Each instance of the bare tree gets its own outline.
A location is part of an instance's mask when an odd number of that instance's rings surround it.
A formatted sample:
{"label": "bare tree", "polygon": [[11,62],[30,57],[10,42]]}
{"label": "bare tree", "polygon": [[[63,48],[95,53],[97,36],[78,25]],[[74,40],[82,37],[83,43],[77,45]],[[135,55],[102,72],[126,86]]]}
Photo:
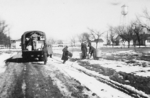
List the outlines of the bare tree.
{"label": "bare tree", "polygon": [[71,45],[74,46],[75,46],[76,42],[76,41],[75,37],[72,37],[71,40]]}
{"label": "bare tree", "polygon": [[137,40],[139,46],[140,48],[141,42],[144,37],[142,34],[143,32],[142,33],[143,28],[140,24],[136,23],[138,22],[136,21],[132,24],[134,27],[133,31],[136,36],[135,41],[134,39],[134,43],[135,45]]}
{"label": "bare tree", "polygon": [[83,36],[82,35],[78,35],[79,42],[82,43],[83,41]]}
{"label": "bare tree", "polygon": [[119,26],[115,28],[115,32],[119,35],[120,38],[121,36],[122,42],[123,43],[127,41],[128,43],[128,49],[130,46],[130,41],[134,39],[133,38],[132,26],[128,25],[130,26],[125,27]]}
{"label": "bare tree", "polygon": [[144,11],[143,9],[144,17],[150,21],[150,16],[147,9],[145,9]]}
{"label": "bare tree", "polygon": [[[112,27],[110,28],[110,31],[111,31],[111,39],[112,39],[112,42],[116,43],[117,44],[117,37],[118,37],[118,41],[119,41],[118,45],[121,42],[123,44],[125,43],[126,40],[124,39],[124,36],[123,36],[125,32],[125,27],[124,26]],[[121,38],[121,40],[119,38]],[[118,36],[116,37],[116,36]],[[119,40],[120,40],[120,41]]]}
{"label": "bare tree", "polygon": [[86,32],[84,32],[83,35],[84,38],[87,42],[90,41],[90,34]]}
{"label": "bare tree", "polygon": [[98,31],[88,28],[92,36],[92,37],[96,43],[96,49],[97,51],[98,43],[100,41],[100,37],[105,33],[103,32]]}
{"label": "bare tree", "polygon": [[[150,22],[150,15],[147,9],[145,9],[144,11],[143,9],[144,16],[143,17],[147,19],[148,22]],[[142,24],[142,23],[140,24],[150,32],[150,26],[147,24]]]}
{"label": "bare tree", "polygon": [[87,41],[91,40],[89,39],[90,35],[87,33],[86,32],[82,33],[82,34],[78,36],[78,38],[81,43],[85,41],[89,42]]}
{"label": "bare tree", "polygon": [[57,43],[59,44],[63,44],[63,41],[62,40],[58,40]]}
{"label": "bare tree", "polygon": [[56,40],[52,39],[54,38],[49,38],[47,42],[48,43],[50,43],[52,45],[56,43]]}
{"label": "bare tree", "polygon": [[107,33],[105,37],[107,42],[106,45],[110,45],[111,44],[109,32],[107,30]]}
{"label": "bare tree", "polygon": [[[137,20],[134,23],[135,24],[135,30],[134,31],[136,33],[136,35],[139,35],[139,37],[137,36],[138,39],[138,43],[141,44],[142,41],[146,47],[145,41],[147,40],[148,37],[150,37],[150,35],[149,34],[147,34],[147,32],[150,32],[150,27],[149,24],[141,22],[141,20],[139,19],[139,17],[137,17]],[[147,22],[149,22],[150,23],[150,15],[148,11],[147,8],[143,10],[143,13],[144,15],[141,16],[144,17],[145,19],[147,19]],[[146,32],[143,29],[145,29],[148,30]],[[139,31],[139,34],[137,34],[137,31]],[[136,32],[135,31],[136,31]],[[140,46],[139,47],[140,47]]]}
{"label": "bare tree", "polygon": [[110,34],[109,35],[111,43],[112,41],[112,45],[113,47],[115,43],[116,45],[119,44],[118,34],[114,31],[116,30],[114,27],[110,26],[109,27]]}
{"label": "bare tree", "polygon": [[0,21],[0,33],[6,33],[7,31],[7,29],[5,29],[9,26],[4,22],[6,21]]}
{"label": "bare tree", "polygon": [[8,46],[8,44],[10,48],[10,36],[11,35],[5,34],[10,32],[9,31],[8,26],[5,21],[0,21],[0,44],[2,44],[6,46]]}

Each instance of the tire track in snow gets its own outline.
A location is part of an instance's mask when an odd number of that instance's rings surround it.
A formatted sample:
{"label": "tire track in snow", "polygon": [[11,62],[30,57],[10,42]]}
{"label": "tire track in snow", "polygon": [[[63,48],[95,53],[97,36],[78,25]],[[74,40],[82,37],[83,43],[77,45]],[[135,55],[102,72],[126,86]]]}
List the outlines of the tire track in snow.
{"label": "tire track in snow", "polygon": [[[105,84],[106,87],[106,84],[107,83],[102,84],[104,83],[99,81],[99,83],[96,78],[92,76],[90,76],[85,73],[84,73],[77,69],[72,67],[73,66],[69,66],[75,62],[70,62],[68,61],[67,65],[65,64],[58,65],[59,67],[56,66],[58,69],[63,71],[78,81],[82,84],[86,86],[88,88],[92,89],[92,91],[96,92],[96,95],[97,93],[100,97],[103,96],[102,93],[106,93],[104,90],[104,92],[100,90],[98,92],[98,90],[94,91],[96,90],[92,87],[88,85],[92,85],[88,83],[91,81],[83,81],[84,79],[85,78],[79,79],[79,77],[83,76],[81,77],[86,77],[90,80],[93,79],[91,80],[95,80],[90,82],[92,83],[96,83],[102,86],[103,85]],[[61,61],[59,60],[52,59],[54,60],[54,63],[58,63]],[[112,96],[113,96],[112,92],[110,95],[109,94],[108,92],[108,96]],[[75,74],[81,75],[76,77],[77,76]],[[100,87],[98,87],[98,89],[102,88]],[[107,89],[108,91],[109,92],[111,91]],[[117,97],[117,95],[116,96],[115,94],[113,95]],[[65,67],[61,67],[61,65],[63,66]],[[107,86],[109,89],[110,87]],[[114,89],[113,87],[114,91],[116,88]],[[128,97],[129,97],[129,96],[127,93]],[[109,98],[111,97],[107,97]],[[123,92],[122,93],[123,95]]]}
{"label": "tire track in snow", "polygon": [[132,90],[133,87],[131,87],[127,88],[127,87],[121,84],[111,80],[101,77],[101,75],[98,76],[91,73],[90,70],[89,70],[85,68],[87,70],[83,70],[74,66],[73,67],[73,63],[71,66],[76,69],[79,70],[79,71],[84,73],[87,74],[87,75],[95,78],[99,81],[107,84],[113,87],[114,88],[115,88],[131,96],[135,98],[149,98],[150,96],[149,96],[143,92],[141,91],[139,91],[134,88],[136,90]]}

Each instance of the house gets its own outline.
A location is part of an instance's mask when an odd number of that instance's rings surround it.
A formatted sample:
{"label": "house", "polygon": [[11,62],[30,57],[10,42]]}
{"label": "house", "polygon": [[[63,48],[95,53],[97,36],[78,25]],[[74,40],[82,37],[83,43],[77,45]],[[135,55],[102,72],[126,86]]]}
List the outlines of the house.
{"label": "house", "polygon": [[97,44],[97,48],[99,48],[103,46],[104,44],[104,40],[100,38],[101,39],[95,39],[91,41],[92,46],[96,48],[96,42],[99,42]]}
{"label": "house", "polygon": [[0,45],[0,49],[2,49],[6,48],[5,45]]}
{"label": "house", "polygon": [[17,39],[19,40],[11,40],[11,48],[15,48],[16,49],[21,48],[21,39]]}
{"label": "house", "polygon": [[145,42],[146,46],[150,46],[150,38],[149,36]]}

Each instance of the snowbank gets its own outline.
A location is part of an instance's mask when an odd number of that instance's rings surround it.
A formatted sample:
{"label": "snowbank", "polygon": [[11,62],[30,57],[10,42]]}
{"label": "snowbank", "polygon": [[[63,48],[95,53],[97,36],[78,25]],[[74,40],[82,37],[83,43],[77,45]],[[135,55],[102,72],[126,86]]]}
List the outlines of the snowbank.
{"label": "snowbank", "polygon": [[62,61],[61,63],[60,58],[54,57],[52,58],[54,59],[52,63],[49,59],[48,63],[49,61],[49,64],[52,64],[49,66],[56,65],[55,68],[56,66],[58,70],[59,70],[68,76],[69,76],[80,82],[81,84],[82,85],[88,88],[97,95],[103,98],[132,98],[130,97],[126,94],[116,89],[114,89],[108,85],[104,83],[98,81],[96,78],[92,77],[91,77],[87,75],[82,72],[81,72],[73,67],[71,66],[80,66],[76,63],[78,65],[72,65],[75,63],[68,61],[67,60],[66,64],[62,64]]}
{"label": "snowbank", "polygon": [[4,51],[0,56],[0,73],[2,73],[6,70],[5,61],[7,59],[11,57],[16,54],[18,53],[16,52],[8,53],[4,53]]}
{"label": "snowbank", "polygon": [[149,89],[150,91],[150,72],[147,71],[150,70],[150,67],[146,68],[139,66],[128,66],[125,62],[115,61],[101,59],[97,61],[93,60],[85,60],[79,61],[79,64],[84,67],[90,70],[98,72],[100,74],[102,74],[106,76],[109,76],[109,78],[120,83],[130,85],[134,87],[139,90],[143,91],[149,94],[150,93]]}
{"label": "snowbank", "polygon": [[[96,71],[97,72],[106,76],[109,76],[109,78],[120,83],[133,86],[134,87],[139,90],[143,91],[149,94],[150,94],[150,62],[148,61],[143,60],[143,53],[136,52],[132,50],[128,50],[130,51],[126,51],[108,52],[102,52],[101,54],[101,58],[98,60],[90,60],[92,59],[80,60],[78,61],[79,65],[80,65],[90,70]],[[73,59],[77,58],[81,58],[79,56],[79,52],[74,52],[74,56]],[[148,56],[147,60],[149,58]]]}

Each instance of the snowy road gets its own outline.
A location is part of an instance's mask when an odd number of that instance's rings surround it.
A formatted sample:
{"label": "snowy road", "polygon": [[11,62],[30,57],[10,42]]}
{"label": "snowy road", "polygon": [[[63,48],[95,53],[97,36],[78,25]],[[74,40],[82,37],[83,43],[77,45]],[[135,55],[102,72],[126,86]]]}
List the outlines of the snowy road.
{"label": "snowy road", "polygon": [[26,62],[21,59],[21,54],[18,54],[8,60],[6,64],[6,68],[5,72],[1,72],[0,81],[0,98],[144,98],[139,96],[141,95],[136,94],[136,96],[134,93],[128,94],[119,90],[119,89],[115,88],[108,84],[100,81],[99,80],[96,76],[96,73],[93,73],[89,70],[85,69],[77,64],[76,62],[67,61],[66,64],[62,64],[62,61],[57,57],[52,58],[54,59],[49,58],[47,64],[43,66],[43,62]]}

